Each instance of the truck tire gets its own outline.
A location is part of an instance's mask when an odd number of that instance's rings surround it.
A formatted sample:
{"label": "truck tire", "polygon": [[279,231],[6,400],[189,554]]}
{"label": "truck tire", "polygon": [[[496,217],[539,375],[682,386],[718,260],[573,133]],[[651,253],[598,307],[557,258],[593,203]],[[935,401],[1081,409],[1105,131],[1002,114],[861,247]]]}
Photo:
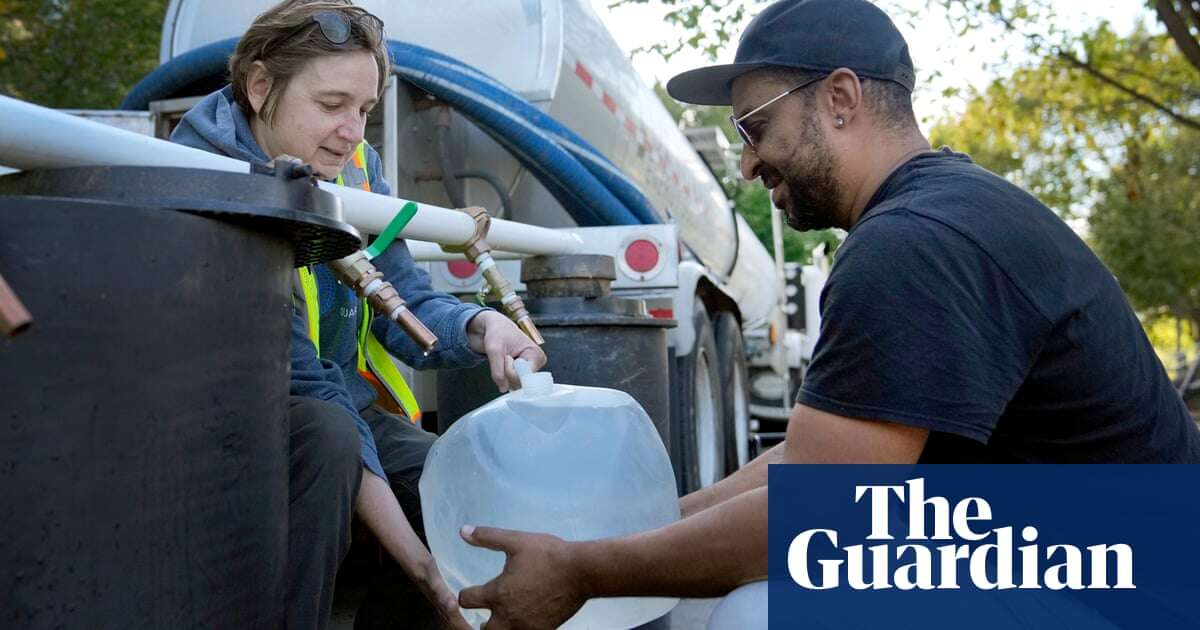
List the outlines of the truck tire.
{"label": "truck tire", "polygon": [[671,432],[679,454],[680,481],[681,491],[685,493],[694,491],[712,484],[721,479],[725,472],[725,434],[723,422],[723,396],[718,369],[719,358],[712,327],[704,303],[697,298],[691,321],[696,333],[696,341],[692,352],[680,358],[679,401],[679,417]]}
{"label": "truck tire", "polygon": [[725,474],[732,474],[749,460],[750,440],[750,411],[748,370],[741,327],[733,313],[726,311],[717,314],[714,324],[719,373],[722,392],[722,416],[725,429]]}

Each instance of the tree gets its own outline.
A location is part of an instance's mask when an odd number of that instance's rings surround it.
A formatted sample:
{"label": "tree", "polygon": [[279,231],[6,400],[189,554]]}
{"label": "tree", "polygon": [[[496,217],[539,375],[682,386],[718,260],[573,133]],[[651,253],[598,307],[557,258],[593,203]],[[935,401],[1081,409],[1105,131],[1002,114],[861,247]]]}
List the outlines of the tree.
{"label": "tree", "polygon": [[114,108],[135,83],[157,66],[159,38],[167,0],[0,0],[0,93],[51,107],[72,108]]}
{"label": "tree", "polygon": [[1142,142],[1130,146],[1128,157],[1100,187],[1100,200],[1089,218],[1093,247],[1121,281],[1123,289],[1136,307],[1152,315],[1168,315],[1190,323],[1190,330],[1200,330],[1200,132],[1167,128],[1152,130]]}
{"label": "tree", "polygon": [[[934,145],[947,144],[971,154],[976,161],[1031,191],[1065,217],[1086,220],[1089,242],[1122,283],[1134,306],[1151,318],[1165,314],[1191,323],[1190,330],[1200,330],[1200,90],[1200,0],[1148,0],[1143,5],[1152,10],[1160,31],[1142,27],[1123,37],[1105,23],[1080,34],[1066,18],[1057,17],[1051,0],[925,0],[925,10],[936,9],[963,34],[999,25],[1001,37],[1015,37],[1036,61],[1011,69],[980,92],[970,94],[963,114],[937,123],[930,135]],[[666,21],[699,32],[652,48],[665,56],[690,45],[713,55],[766,0],[622,0],[617,4],[654,2],[671,8]],[[901,19],[913,12],[898,9],[892,0],[884,8]],[[996,67],[1008,67],[1002,57]]]}
{"label": "tree", "polygon": [[[1018,69],[1009,76],[998,79],[982,92],[974,95],[959,118],[940,122],[930,133],[934,144],[947,144],[965,151],[989,168],[1018,182],[1065,216],[1084,214],[1098,201],[1097,194],[1102,183],[1127,160],[1129,149],[1139,147],[1157,129],[1191,130],[1190,125],[1180,124],[1171,112],[1192,112],[1200,105],[1200,92],[1191,88],[1186,78],[1195,73],[1167,37],[1136,29],[1129,37],[1120,37],[1104,23],[1095,30],[1079,37],[1080,48],[1088,61],[1121,69],[1124,86],[1118,87],[1092,73],[1079,71],[1077,66],[1055,54],[1044,57],[1037,65]],[[1156,104],[1147,103],[1129,94],[1129,90],[1155,94]]]}
{"label": "tree", "polygon": [[[924,11],[918,11],[900,0],[882,0],[878,3],[896,19],[915,19],[920,13],[927,19],[935,8],[962,34],[982,29],[986,24],[1000,24],[1008,34],[1022,37],[1028,50],[1039,57],[1053,55],[1080,71],[1088,73],[1135,98],[1154,104],[1154,95],[1127,85],[1124,68],[1120,65],[1081,56],[1070,28],[1071,20],[1057,15],[1054,0],[924,0]],[[742,31],[749,19],[772,0],[614,0],[611,6],[653,4],[669,8],[664,17],[665,23],[675,26],[687,33],[684,37],[659,42],[644,49],[669,58],[685,48],[698,49],[713,59]],[[1179,51],[1196,72],[1200,73],[1200,0],[1144,0]],[[1180,114],[1180,121],[1200,129],[1200,119],[1162,107],[1164,112]],[[1194,75],[1175,87],[1196,82]]]}
{"label": "tree", "polygon": [[[1151,317],[1165,315],[1200,325],[1200,132],[1179,119],[1196,113],[1200,96],[1185,79],[1197,73],[1169,36],[1139,29],[1122,39],[1105,24],[1078,37],[1083,58],[1099,66],[1120,69],[1121,86],[1050,53],[1037,64],[997,80],[971,99],[960,118],[940,122],[931,132],[931,141],[968,152],[979,163],[1027,188],[1062,215],[1087,220],[1089,242],[1118,278],[1134,306]],[[1155,104],[1134,96],[1131,92],[1154,94]]]}

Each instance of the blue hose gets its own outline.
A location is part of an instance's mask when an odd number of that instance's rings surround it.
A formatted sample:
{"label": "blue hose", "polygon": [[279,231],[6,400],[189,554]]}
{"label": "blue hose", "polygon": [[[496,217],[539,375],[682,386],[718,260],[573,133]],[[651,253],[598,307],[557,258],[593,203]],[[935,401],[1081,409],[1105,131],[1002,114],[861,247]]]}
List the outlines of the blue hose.
{"label": "blue hose", "polygon": [[616,225],[635,225],[643,223],[573,156],[536,125],[496,100],[503,96],[481,82],[450,71],[416,51],[392,48],[393,73],[451,105],[516,157],[521,164],[530,170],[581,226]]}
{"label": "blue hose", "polygon": [[178,96],[188,87],[195,83],[215,77],[226,77],[228,59],[234,51],[238,39],[227,39],[196,48],[170,60],[151,72],[135,85],[119,105],[120,110],[147,110],[151,101]]}
{"label": "blue hose", "polygon": [[[450,104],[508,150],[530,171],[581,226],[659,223],[658,215],[636,186],[606,158],[573,132],[531,105],[490,77],[458,61],[427,49],[392,41],[390,45],[396,74]],[[137,84],[121,104],[121,109],[146,109],[151,101],[175,96],[187,85],[225,74],[227,59],[236,45],[236,39],[228,39],[195,49],[163,64]]]}
{"label": "blue hose", "polygon": [[434,74],[447,77],[492,100],[532,122],[544,131],[576,158],[614,194],[643,224],[661,223],[661,218],[647,198],[628,177],[586,141],[572,130],[532,105],[499,82],[478,70],[442,53],[414,45],[392,40],[389,44],[393,59],[415,55],[434,68]]}

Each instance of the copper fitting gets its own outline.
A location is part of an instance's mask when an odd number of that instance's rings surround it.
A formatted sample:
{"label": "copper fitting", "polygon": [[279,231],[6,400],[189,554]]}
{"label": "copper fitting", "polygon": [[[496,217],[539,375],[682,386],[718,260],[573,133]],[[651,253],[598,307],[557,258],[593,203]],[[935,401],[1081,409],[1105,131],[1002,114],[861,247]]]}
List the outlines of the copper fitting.
{"label": "copper fitting", "polygon": [[477,259],[481,254],[485,254],[491,251],[490,245],[485,240],[490,227],[490,216],[484,208],[476,206],[458,209],[470,216],[475,224],[475,230],[471,237],[460,245],[441,245],[441,249],[448,253],[458,253],[465,254],[468,259],[478,264]]}
{"label": "copper fitting", "polygon": [[329,267],[339,281],[350,287],[360,296],[365,298],[370,308],[375,312],[398,324],[426,355],[434,349],[438,339],[409,309],[394,287],[383,278],[383,274],[376,269],[364,252],[360,251],[342,259],[330,262]]}
{"label": "copper fitting", "polygon": [[471,216],[475,223],[475,233],[463,244],[454,246],[442,245],[442,250],[449,253],[462,253],[472,262],[479,266],[487,282],[495,293],[499,295],[502,306],[506,313],[535,344],[542,346],[544,342],[521,298],[516,293],[511,284],[498,269],[490,253],[492,249],[485,239],[490,226],[490,217],[482,206],[459,209]]}
{"label": "copper fitting", "polygon": [[509,282],[498,269],[494,260],[489,253],[483,253],[474,261],[480,268],[484,277],[495,293],[500,296],[502,307],[526,335],[539,346],[544,344],[544,340],[537,329],[526,307]]}
{"label": "copper fitting", "polygon": [[31,315],[4,279],[0,275],[0,333],[9,337],[13,337],[27,330],[32,323]]}

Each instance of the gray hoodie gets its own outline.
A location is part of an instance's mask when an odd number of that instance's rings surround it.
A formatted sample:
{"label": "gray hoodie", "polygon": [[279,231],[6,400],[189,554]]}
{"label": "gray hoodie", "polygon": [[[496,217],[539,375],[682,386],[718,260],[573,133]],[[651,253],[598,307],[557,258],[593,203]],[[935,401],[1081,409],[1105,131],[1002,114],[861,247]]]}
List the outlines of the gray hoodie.
{"label": "gray hoodie", "polygon": [[[303,313],[295,308],[292,321],[291,366],[291,394],[331,401],[345,408],[354,418],[360,434],[364,466],[386,480],[370,430],[358,412],[375,402],[375,390],[357,371],[357,337],[361,302],[350,289],[339,284],[324,264],[314,267],[320,299],[320,353],[310,340]],[[467,346],[466,325],[482,308],[462,302],[450,295],[433,290],[428,273],[416,266],[404,241],[398,240],[372,262],[396,288],[414,314],[440,338],[437,349],[426,357],[399,327],[382,317],[372,319],[371,330],[383,346],[396,357],[415,368],[470,367],[485,358]],[[204,98],[186,114],[170,138],[174,142],[255,163],[270,161],[256,142],[247,119],[234,100],[229,86]],[[367,146],[367,166],[372,192],[389,195],[390,188],[382,176],[382,164],[377,152]]]}

